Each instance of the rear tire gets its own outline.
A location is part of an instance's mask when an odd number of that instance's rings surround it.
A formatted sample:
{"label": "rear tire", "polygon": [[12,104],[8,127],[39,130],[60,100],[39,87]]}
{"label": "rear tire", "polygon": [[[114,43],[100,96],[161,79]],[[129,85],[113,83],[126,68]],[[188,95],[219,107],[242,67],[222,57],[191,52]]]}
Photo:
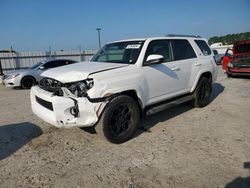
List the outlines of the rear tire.
{"label": "rear tire", "polygon": [[33,86],[35,85],[36,81],[33,77],[29,76],[22,78],[21,83],[21,88],[24,89],[29,89]]}
{"label": "rear tire", "polygon": [[103,114],[102,114],[99,122],[96,126],[96,130],[97,134],[101,136],[103,138],[113,143],[118,144],[125,142],[131,138],[134,134],[138,128],[139,125],[140,115],[139,109],[137,103],[130,97],[125,95],[121,95],[116,97],[109,102],[105,108]]}
{"label": "rear tire", "polygon": [[207,106],[209,103],[212,89],[212,85],[210,81],[206,77],[202,77],[199,81],[198,85],[197,86],[193,95],[194,95],[194,99],[192,105],[195,107],[201,108]]}

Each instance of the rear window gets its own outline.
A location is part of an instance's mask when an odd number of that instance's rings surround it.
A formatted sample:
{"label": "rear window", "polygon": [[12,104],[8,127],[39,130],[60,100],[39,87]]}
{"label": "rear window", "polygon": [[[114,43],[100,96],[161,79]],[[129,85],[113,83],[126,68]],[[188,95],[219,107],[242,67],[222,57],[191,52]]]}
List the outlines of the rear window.
{"label": "rear window", "polygon": [[195,42],[198,46],[202,52],[204,56],[205,55],[211,55],[211,50],[207,44],[204,40],[195,40]]}

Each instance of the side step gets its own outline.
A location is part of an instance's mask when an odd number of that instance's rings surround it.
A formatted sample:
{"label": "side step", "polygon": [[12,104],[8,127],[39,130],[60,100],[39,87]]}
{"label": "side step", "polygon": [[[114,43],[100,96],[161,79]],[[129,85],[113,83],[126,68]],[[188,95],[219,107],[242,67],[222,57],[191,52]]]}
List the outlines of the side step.
{"label": "side step", "polygon": [[167,102],[156,106],[151,107],[150,106],[148,110],[146,110],[146,115],[151,115],[164,110],[180,104],[191,100],[195,98],[191,95],[187,95],[189,96],[185,96],[174,100],[168,101]]}

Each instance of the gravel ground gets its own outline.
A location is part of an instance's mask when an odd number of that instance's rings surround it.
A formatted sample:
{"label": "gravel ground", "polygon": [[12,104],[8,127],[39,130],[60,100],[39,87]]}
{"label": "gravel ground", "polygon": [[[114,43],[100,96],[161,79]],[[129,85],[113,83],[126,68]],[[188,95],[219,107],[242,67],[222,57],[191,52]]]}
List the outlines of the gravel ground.
{"label": "gravel ground", "polygon": [[126,187],[130,188],[139,187],[145,188],[149,187],[212,188],[219,187],[234,188],[246,188],[250,186],[250,79],[242,78],[228,79],[221,71],[218,76],[218,80],[214,87],[211,104],[201,109],[192,108],[184,104],[145,118],[141,123],[143,128],[139,130],[134,138],[124,144],[118,145],[111,144],[102,140],[90,130],[83,130],[78,128],[66,129],[57,129],[37,118],[30,110],[29,90],[19,90],[1,87],[0,88],[0,187],[92,187]]}

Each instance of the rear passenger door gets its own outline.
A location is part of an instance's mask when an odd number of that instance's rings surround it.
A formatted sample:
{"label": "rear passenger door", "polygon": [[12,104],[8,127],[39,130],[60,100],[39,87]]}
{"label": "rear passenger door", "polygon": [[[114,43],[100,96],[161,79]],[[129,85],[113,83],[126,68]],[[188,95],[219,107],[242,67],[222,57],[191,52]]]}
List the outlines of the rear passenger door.
{"label": "rear passenger door", "polygon": [[179,70],[175,71],[179,79],[178,80],[180,94],[187,93],[189,92],[192,86],[191,81],[194,69],[193,69],[195,64],[196,66],[197,62],[197,56],[193,48],[188,40],[184,39],[173,39],[175,40],[171,40],[171,43],[173,51],[173,57],[174,61],[173,62],[174,66]]}

